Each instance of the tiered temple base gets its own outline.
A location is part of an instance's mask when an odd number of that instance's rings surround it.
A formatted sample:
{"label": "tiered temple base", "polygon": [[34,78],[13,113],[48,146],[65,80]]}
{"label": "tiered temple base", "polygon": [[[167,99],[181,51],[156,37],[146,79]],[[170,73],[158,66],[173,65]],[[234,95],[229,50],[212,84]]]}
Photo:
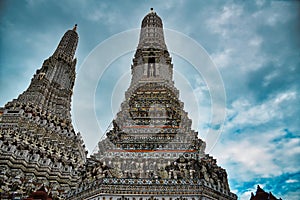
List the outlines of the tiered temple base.
{"label": "tiered temple base", "polygon": [[214,185],[204,180],[183,179],[179,180],[161,179],[141,179],[109,178],[105,178],[97,180],[85,185],[83,185],[71,193],[69,199],[73,200],[78,199],[101,200],[124,200],[122,199],[131,200],[179,200],[196,200],[217,199],[222,200],[229,199],[236,200],[236,195]]}

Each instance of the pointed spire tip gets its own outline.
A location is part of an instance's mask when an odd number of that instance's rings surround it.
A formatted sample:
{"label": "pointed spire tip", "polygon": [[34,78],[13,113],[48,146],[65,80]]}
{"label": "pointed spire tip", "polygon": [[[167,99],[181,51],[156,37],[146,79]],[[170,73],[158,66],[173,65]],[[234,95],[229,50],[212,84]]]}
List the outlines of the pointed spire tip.
{"label": "pointed spire tip", "polygon": [[73,28],[73,31],[76,31],[77,29],[77,24],[75,24]]}

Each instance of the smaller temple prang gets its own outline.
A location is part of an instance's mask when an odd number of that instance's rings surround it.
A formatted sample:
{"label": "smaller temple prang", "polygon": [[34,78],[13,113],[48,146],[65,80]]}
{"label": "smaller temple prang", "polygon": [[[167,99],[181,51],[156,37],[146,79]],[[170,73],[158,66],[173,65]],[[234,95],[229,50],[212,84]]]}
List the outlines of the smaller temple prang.
{"label": "smaller temple prang", "polygon": [[68,30],[64,35],[60,41],[58,46],[52,56],[45,60],[41,68],[36,71],[27,90],[22,93],[18,98],[12,102],[9,102],[8,105],[12,103],[20,103],[31,104],[49,112],[58,117],[62,119],[66,119],[67,121],[71,121],[71,116],[70,112],[71,108],[71,97],[73,92],[73,88],[76,74],[75,70],[76,62],[76,58],[74,58],[75,53],[78,42],[78,35],[76,31],[77,26],[76,24],[72,30]]}
{"label": "smaller temple prang", "polygon": [[73,60],[77,46],[78,42],[78,35],[76,31],[77,31],[77,25],[76,23],[74,27],[72,30],[68,30],[64,35],[59,44],[53,55],[53,56],[64,60],[71,63]]}
{"label": "smaller temple prang", "polygon": [[67,192],[75,188],[80,177],[79,172],[85,162],[87,154],[83,141],[79,133],[75,133],[71,120],[71,100],[75,77],[75,70],[76,60],[74,57],[78,41],[78,36],[75,25],[74,30],[68,30],[62,38],[56,50],[49,58],[45,60],[41,68],[36,71],[27,90],[20,94],[18,98],[13,100],[0,109],[0,172],[1,170],[0,182],[1,198],[4,195],[12,195],[21,199],[36,191],[43,183],[48,189],[54,199],[60,198]]}

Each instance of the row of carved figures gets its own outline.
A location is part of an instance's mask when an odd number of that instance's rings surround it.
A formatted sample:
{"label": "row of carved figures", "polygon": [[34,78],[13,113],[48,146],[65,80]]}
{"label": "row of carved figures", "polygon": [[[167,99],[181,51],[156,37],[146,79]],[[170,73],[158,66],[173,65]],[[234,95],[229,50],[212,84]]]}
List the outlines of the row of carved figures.
{"label": "row of carved figures", "polygon": [[53,200],[64,199],[62,198],[71,188],[67,185],[61,185],[56,182],[50,182],[45,178],[35,176],[31,173],[25,173],[20,170],[11,169],[6,166],[0,166],[0,183],[1,197],[5,198],[6,197],[12,199],[18,197],[22,199],[27,197],[33,192],[38,190],[41,186],[45,186],[48,190],[50,195],[51,195]]}
{"label": "row of carved figures", "polygon": [[[29,116],[32,118],[38,117],[38,120],[41,121],[46,120],[46,124],[54,123],[54,126],[60,126],[61,130],[62,130],[66,129],[68,132],[72,132],[74,131],[70,120],[61,119],[57,116],[56,115],[46,111],[35,105],[33,105],[29,103],[18,103],[20,102],[15,103],[9,102],[5,107],[5,109],[11,110],[13,111],[14,110],[18,111],[25,116],[27,113],[27,117]],[[23,110],[24,112],[20,111]]]}
{"label": "row of carved figures", "polygon": [[155,161],[149,162],[151,161],[140,162],[136,160],[129,159],[125,160],[113,160],[104,162],[96,161],[95,160],[93,164],[87,165],[83,171],[82,178],[83,179],[82,183],[88,182],[99,179],[104,178],[135,178],[158,179],[204,179],[205,181],[217,186],[218,188],[222,188],[229,191],[229,189],[226,171],[220,167],[216,165],[215,160],[208,156],[206,156],[199,160],[191,159],[187,159],[182,156],[176,160],[165,163],[156,163]]}

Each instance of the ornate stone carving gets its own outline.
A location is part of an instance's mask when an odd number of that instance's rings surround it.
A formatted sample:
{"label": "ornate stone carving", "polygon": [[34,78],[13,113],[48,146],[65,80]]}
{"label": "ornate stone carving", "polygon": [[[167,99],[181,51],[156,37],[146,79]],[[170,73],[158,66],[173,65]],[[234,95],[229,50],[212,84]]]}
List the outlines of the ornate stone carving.
{"label": "ornate stone carving", "polygon": [[170,56],[164,42],[162,21],[153,10],[143,20],[139,43],[133,60],[131,84],[125,94],[125,99],[116,117],[112,122],[111,128],[106,132],[106,137],[98,143],[99,150],[92,155],[85,166],[79,189],[70,193],[69,199],[87,199],[91,197],[95,198],[110,199],[160,199],[197,199],[209,197],[216,199],[237,199],[229,190],[226,171],[216,164],[216,160],[204,153],[205,147],[205,142],[198,138],[198,133],[192,130],[191,121],[183,108],[183,104],[179,99],[179,92],[172,81],[172,65]]}
{"label": "ornate stone carving", "polygon": [[[75,68],[76,60],[74,56],[78,40],[78,34],[73,30],[68,30],[61,40],[55,52],[51,57],[44,61],[43,65],[34,75],[27,90],[22,93],[18,98],[7,103],[3,109],[3,113],[0,119],[0,166],[6,169],[0,177],[0,182],[6,183],[0,185],[1,189],[6,192],[3,195],[9,196],[13,194],[23,197],[27,196],[41,184],[48,185],[54,196],[61,195],[71,188],[75,188],[79,179],[79,176],[76,171],[85,161],[86,153],[79,135],[75,133],[71,121],[70,112],[71,98],[75,77]],[[23,171],[16,174],[11,169],[17,169]]]}

